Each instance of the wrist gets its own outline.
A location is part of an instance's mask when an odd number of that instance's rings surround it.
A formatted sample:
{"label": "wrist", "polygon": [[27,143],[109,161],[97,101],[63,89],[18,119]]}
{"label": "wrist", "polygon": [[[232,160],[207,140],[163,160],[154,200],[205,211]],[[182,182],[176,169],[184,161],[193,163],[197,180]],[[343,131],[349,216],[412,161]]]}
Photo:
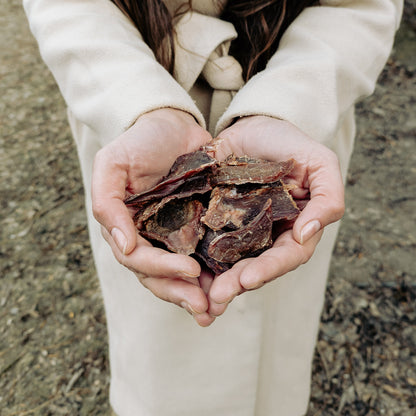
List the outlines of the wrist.
{"label": "wrist", "polygon": [[177,144],[178,157],[181,154],[192,152],[208,142],[212,139],[211,135],[202,127],[198,123],[195,117],[190,113],[180,109],[169,107],[164,107],[150,111],[139,116],[131,128],[134,135],[136,131],[142,133],[144,129],[157,135],[164,140],[174,140]]}
{"label": "wrist", "polygon": [[183,123],[187,124],[188,123],[192,124],[193,123],[197,124],[196,120],[193,115],[183,110],[171,107],[163,107],[161,108],[155,109],[142,114],[136,120],[135,124],[144,120],[152,119]]}

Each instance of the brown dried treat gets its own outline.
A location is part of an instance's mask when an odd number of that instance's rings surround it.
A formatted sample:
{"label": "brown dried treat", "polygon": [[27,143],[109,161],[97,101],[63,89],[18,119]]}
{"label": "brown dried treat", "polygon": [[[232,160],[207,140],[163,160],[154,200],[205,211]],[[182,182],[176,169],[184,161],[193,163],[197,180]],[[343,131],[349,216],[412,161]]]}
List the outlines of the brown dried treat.
{"label": "brown dried treat", "polygon": [[201,219],[202,222],[212,230],[217,231],[226,227],[233,228],[237,228],[242,225],[244,220],[248,215],[246,207],[230,202],[237,193],[236,187],[228,187],[218,186],[212,190],[208,208],[205,214]]}
{"label": "brown dried treat", "polygon": [[213,189],[207,212],[201,219],[202,222],[213,230],[217,230],[227,227],[235,229],[247,223],[258,214],[264,205],[267,199],[271,199],[272,203],[272,209],[273,221],[277,221],[283,219],[289,220],[294,218],[299,214],[299,210],[288,191],[288,187],[284,185],[281,181],[279,181],[266,185],[220,186]]}
{"label": "brown dried treat", "polygon": [[224,233],[223,231],[214,231],[208,228],[207,227],[205,234],[201,243],[197,248],[196,253],[214,273],[218,274],[222,273],[231,268],[232,264],[228,263],[220,262],[214,259],[208,255],[208,249],[211,242],[213,240],[220,235]]}
{"label": "brown dried treat", "polygon": [[203,194],[209,192],[212,188],[209,182],[209,177],[206,175],[196,175],[191,177],[175,190],[175,193],[173,193],[160,199],[156,199],[155,201],[146,201],[138,204],[136,213],[133,218],[136,226],[139,230],[143,228],[143,223],[147,220],[171,200],[184,198],[192,196],[196,194]]}
{"label": "brown dried treat", "polygon": [[197,194],[204,194],[212,190],[211,180],[210,182],[211,177],[210,173],[206,172],[202,172],[197,174],[186,179],[186,180],[182,186],[178,187],[174,195],[178,198],[182,198]]}
{"label": "brown dried treat", "polygon": [[289,192],[289,187],[282,183],[281,186],[272,187],[272,191],[270,196],[272,200],[272,209],[273,221],[285,220],[289,221],[295,219],[299,215],[300,211],[297,205],[293,199]]}
{"label": "brown dried treat", "polygon": [[130,206],[139,205],[146,201],[164,197],[177,190],[190,177],[216,164],[218,162],[205,152],[200,150],[195,152],[183,155],[178,157],[167,176],[163,178],[159,183],[152,188],[142,193],[133,195],[125,200],[126,205]]}
{"label": "brown dried treat", "polygon": [[200,172],[208,167],[215,165],[217,161],[206,153],[205,151],[199,150],[194,152],[179,156],[176,160],[171,169],[168,175],[168,178],[182,177],[186,177],[197,172]]}
{"label": "brown dried treat", "polygon": [[232,156],[219,164],[214,170],[212,181],[212,185],[236,185],[248,183],[272,183],[287,175],[294,168],[294,161],[293,159],[283,162],[272,162],[258,159],[258,160],[247,157],[243,157],[237,158]]}
{"label": "brown dried treat", "polygon": [[133,217],[134,224],[138,230],[142,230],[144,222],[147,220],[155,214],[156,214],[159,209],[165,204],[163,200],[156,200],[154,201],[148,201],[139,205],[136,209],[137,209]]}
{"label": "brown dried treat", "polygon": [[210,242],[207,252],[208,256],[219,262],[228,263],[234,263],[254,252],[264,251],[272,245],[272,227],[273,223],[271,205],[271,201],[269,198],[266,202],[260,212],[252,221],[245,225],[234,231],[226,232],[219,235]]}
{"label": "brown dried treat", "polygon": [[127,199],[125,204],[135,211],[134,220],[137,228],[142,236],[162,243],[171,251],[184,254],[196,254],[216,273],[221,273],[229,269],[238,259],[258,255],[271,246],[273,239],[278,237],[274,234],[291,226],[299,211],[289,192],[291,188],[280,180],[294,168],[294,160],[278,163],[254,159],[247,156],[237,157],[232,155],[222,162],[218,162],[207,154],[205,149],[179,157],[166,177],[152,189]]}
{"label": "brown dried treat", "polygon": [[141,230],[141,234],[147,238],[159,241],[165,244],[168,249],[176,253],[188,255],[194,253],[197,245],[204,235],[204,229],[200,221],[204,208],[201,202],[194,200],[188,200],[182,199],[168,202],[151,217],[146,222],[143,230]]}

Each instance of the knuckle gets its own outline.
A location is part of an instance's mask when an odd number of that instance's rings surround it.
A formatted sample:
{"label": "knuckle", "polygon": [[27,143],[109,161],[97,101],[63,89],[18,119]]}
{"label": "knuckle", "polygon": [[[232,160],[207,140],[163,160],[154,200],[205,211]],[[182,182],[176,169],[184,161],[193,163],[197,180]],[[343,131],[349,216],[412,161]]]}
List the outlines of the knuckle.
{"label": "knuckle", "polygon": [[333,215],[335,220],[338,220],[342,218],[345,212],[345,203],[343,198],[338,198],[333,201],[332,209]]}
{"label": "knuckle", "polygon": [[94,159],[94,165],[99,165],[103,163],[106,157],[106,153],[105,148],[102,148],[96,152]]}
{"label": "knuckle", "polygon": [[311,258],[314,252],[314,247],[310,247],[312,248],[306,249],[304,250],[301,261],[301,264],[306,264]]}
{"label": "knuckle", "polygon": [[326,157],[327,161],[331,163],[332,164],[339,165],[339,161],[338,157],[335,152],[327,147],[325,147],[326,151]]}
{"label": "knuckle", "polygon": [[129,268],[129,270],[133,272],[136,276],[139,281],[144,287],[148,289],[146,282],[146,275],[138,271],[133,269],[134,268]]}
{"label": "knuckle", "polygon": [[101,221],[105,215],[105,204],[99,199],[95,198],[92,202],[92,209],[94,217],[97,221],[101,222]]}
{"label": "knuckle", "polygon": [[299,265],[302,265],[307,263],[311,258],[315,250],[316,244],[307,244],[303,246],[302,249],[300,256],[300,260]]}
{"label": "knuckle", "polygon": [[109,243],[112,250],[114,256],[118,263],[134,273],[136,273],[136,270],[129,264],[128,260],[124,254],[123,254],[113,246],[112,242],[110,241]]}

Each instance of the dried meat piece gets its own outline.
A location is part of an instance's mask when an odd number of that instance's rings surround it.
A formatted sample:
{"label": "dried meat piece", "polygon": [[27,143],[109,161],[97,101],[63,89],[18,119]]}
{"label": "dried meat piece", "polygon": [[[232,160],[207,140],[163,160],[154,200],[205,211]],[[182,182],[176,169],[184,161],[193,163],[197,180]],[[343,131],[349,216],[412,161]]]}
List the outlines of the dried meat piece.
{"label": "dried meat piece", "polygon": [[177,158],[170,171],[167,178],[186,177],[195,173],[200,172],[208,167],[215,165],[217,161],[202,150],[197,150],[197,151],[182,155]]}
{"label": "dried meat piece", "polygon": [[203,238],[197,249],[195,254],[204,261],[207,266],[215,273],[220,274],[224,272],[232,267],[231,263],[220,262],[214,259],[208,255],[208,249],[211,241],[225,232],[221,231],[216,232],[208,228],[205,233]]}
{"label": "dried meat piece", "polygon": [[289,192],[291,188],[280,180],[294,168],[294,160],[278,163],[255,159],[247,156],[239,157],[232,155],[222,162],[218,162],[207,154],[208,148],[178,157],[167,176],[151,189],[126,199],[126,204],[134,213],[134,220],[140,234],[149,239],[163,243],[169,251],[188,255],[194,253],[203,260],[214,273],[221,273],[229,269],[238,260],[259,254],[270,247],[277,234],[291,226],[299,211]]}
{"label": "dried meat piece", "polygon": [[170,201],[166,204],[144,223],[144,228],[140,232],[144,237],[164,243],[169,250],[176,253],[188,255],[194,253],[196,247],[203,236],[205,231],[200,219],[204,211],[202,203],[196,200],[182,199]]}
{"label": "dried meat piece", "polygon": [[182,198],[187,197],[198,194],[203,194],[208,192],[213,189],[210,180],[210,176],[203,172],[186,179],[186,180],[181,186],[177,188],[174,195],[178,198]]}
{"label": "dried meat piece", "polygon": [[247,155],[239,156],[233,155],[235,154],[230,154],[230,155],[226,157],[222,163],[223,163],[229,166],[238,166],[242,165],[260,163],[265,162],[265,160],[253,158]]}
{"label": "dried meat piece", "polygon": [[283,219],[290,220],[295,218],[299,215],[299,210],[289,192],[287,187],[280,181],[271,184],[264,185],[222,186],[216,187],[212,192],[207,212],[201,219],[202,222],[213,230],[219,230],[226,227],[236,229],[247,223],[255,217],[261,210],[268,198],[272,200],[272,211],[273,221],[277,221]]}
{"label": "dried meat piece", "polygon": [[252,221],[236,230],[222,233],[212,240],[208,246],[207,255],[218,262],[230,263],[234,263],[243,258],[255,252],[257,253],[268,249],[272,244],[272,229],[273,221],[272,217],[271,200],[268,199],[258,215]]}
{"label": "dried meat piece", "polygon": [[211,181],[213,185],[236,185],[248,183],[272,183],[289,174],[294,166],[294,161],[293,159],[283,162],[274,162],[257,159],[253,159],[245,156],[238,158],[234,157],[228,158],[217,166],[213,171],[213,176]]}
{"label": "dried meat piece", "polygon": [[137,210],[133,216],[133,220],[135,225],[138,230],[142,230],[145,222],[147,220],[155,214],[156,214],[159,209],[166,203],[159,200],[142,203],[139,207],[136,207]]}
{"label": "dried meat piece", "polygon": [[[144,202],[167,196],[175,191],[186,182],[188,178],[205,170],[215,165],[217,161],[202,150],[200,150],[183,155],[177,158],[168,175],[162,179],[159,183],[152,188],[141,193],[130,196],[125,201],[126,205],[131,206],[139,206]],[[208,178],[208,171],[206,174]]]}
{"label": "dried meat piece", "polygon": [[233,199],[237,194],[237,187],[231,187],[217,186],[212,190],[208,208],[205,214],[200,220],[211,229],[217,231],[226,227],[235,229],[241,226],[244,220],[248,215],[246,207],[233,203]]}
{"label": "dried meat piece", "polygon": [[138,229],[141,230],[145,221],[147,220],[171,200],[184,198],[193,196],[197,194],[203,194],[209,192],[212,188],[206,175],[196,175],[189,178],[180,186],[176,190],[176,192],[166,196],[161,199],[157,199],[154,201],[147,201],[143,202],[136,208],[137,210],[133,218],[135,224]]}
{"label": "dried meat piece", "polygon": [[271,196],[272,202],[272,209],[273,221],[278,221],[283,220],[290,221],[295,219],[299,215],[300,211],[296,203],[293,199],[289,192],[289,187],[282,183],[282,186],[277,186],[272,188]]}

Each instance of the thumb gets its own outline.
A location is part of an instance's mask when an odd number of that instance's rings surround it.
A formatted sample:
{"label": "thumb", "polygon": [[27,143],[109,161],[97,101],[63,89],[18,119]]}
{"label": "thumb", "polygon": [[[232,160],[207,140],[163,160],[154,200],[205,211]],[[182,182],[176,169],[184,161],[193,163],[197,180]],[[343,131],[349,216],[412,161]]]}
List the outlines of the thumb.
{"label": "thumb", "polygon": [[329,156],[325,158],[325,163],[309,171],[308,180],[310,192],[310,199],[295,222],[293,229],[293,236],[298,243],[304,244],[319,231],[326,226],[341,219],[344,213],[345,208],[344,195],[344,186],[337,158]]}
{"label": "thumb", "polygon": [[296,241],[301,244],[304,244],[317,233],[326,226],[342,218],[344,211],[344,202],[343,189],[341,188],[336,194],[333,190],[330,194],[322,194],[311,196],[311,198],[296,220],[293,227],[293,235]]}
{"label": "thumb", "polygon": [[111,234],[119,249],[124,254],[128,254],[132,252],[136,245],[136,228],[128,209],[124,203],[126,185],[127,181],[127,167],[108,159],[109,159],[103,149],[98,152],[94,161],[92,180],[92,207],[94,216],[99,223]]}

